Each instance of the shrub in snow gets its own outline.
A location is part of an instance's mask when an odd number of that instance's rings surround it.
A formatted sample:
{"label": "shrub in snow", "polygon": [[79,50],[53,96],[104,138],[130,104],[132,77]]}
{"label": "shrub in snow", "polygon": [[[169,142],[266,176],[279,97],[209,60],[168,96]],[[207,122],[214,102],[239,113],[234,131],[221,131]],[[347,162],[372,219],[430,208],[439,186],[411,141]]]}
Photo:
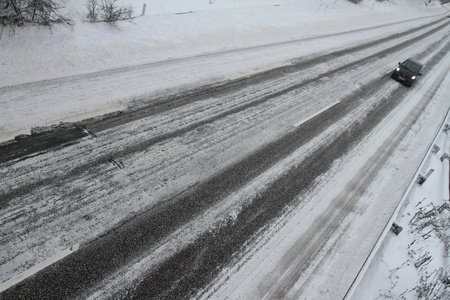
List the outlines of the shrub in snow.
{"label": "shrub in snow", "polygon": [[0,10],[0,14],[2,17],[2,21],[7,20],[11,20],[10,24],[16,24],[31,23],[51,26],[56,23],[60,23],[66,25],[73,26],[74,23],[72,19],[60,13],[60,9],[64,7],[62,3],[51,0],[1,0]]}
{"label": "shrub in snow", "polygon": [[99,1],[97,0],[87,0],[86,6],[88,10],[87,19],[90,20],[94,22],[98,20],[99,12]]}
{"label": "shrub in snow", "polygon": [[126,20],[130,20],[134,17],[132,17],[133,10],[131,6],[118,5],[116,0],[87,0],[86,7],[88,8],[87,19],[92,22],[108,22],[113,24],[117,21]]}
{"label": "shrub in snow", "polygon": [[417,233],[421,239],[425,239],[429,238],[432,233],[443,243],[445,249],[445,253],[446,257],[450,257],[450,206],[446,203],[441,206],[435,206],[431,204],[425,207],[421,207],[410,221],[411,229],[410,228],[411,233]]}
{"label": "shrub in snow", "polygon": [[23,25],[23,23],[20,11],[18,7],[17,6],[16,1],[8,0],[0,0],[0,17],[1,25],[4,26],[18,24]]}
{"label": "shrub in snow", "polygon": [[38,24],[52,27],[56,23],[71,27],[75,24],[71,18],[60,13],[60,9],[64,8],[63,3],[51,0],[0,0],[0,24],[2,28],[16,26],[14,25],[22,26],[27,23]]}
{"label": "shrub in snow", "polygon": [[[26,1],[21,1],[21,13],[26,23],[27,22],[40,24],[48,26],[51,26],[55,23],[59,23],[71,26],[74,24],[73,20],[66,16],[62,15],[59,10],[65,7],[62,4],[51,0],[28,0]],[[16,1],[18,0],[11,0]]]}
{"label": "shrub in snow", "polygon": [[413,290],[415,294],[416,299],[449,299],[450,295],[449,287],[450,285],[450,278],[449,273],[442,268],[437,269],[429,274],[427,273],[423,273],[417,286]]}
{"label": "shrub in snow", "polygon": [[120,20],[128,20],[132,18],[132,7],[130,6],[118,6],[117,4],[117,0],[102,0],[101,6],[102,12],[103,20],[107,22],[114,22]]}

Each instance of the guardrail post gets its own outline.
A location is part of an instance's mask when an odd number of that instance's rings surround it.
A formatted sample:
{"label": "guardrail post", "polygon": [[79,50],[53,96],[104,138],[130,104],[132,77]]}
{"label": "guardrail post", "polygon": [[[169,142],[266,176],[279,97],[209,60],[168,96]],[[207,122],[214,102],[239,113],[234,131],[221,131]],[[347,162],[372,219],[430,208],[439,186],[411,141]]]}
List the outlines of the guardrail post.
{"label": "guardrail post", "polygon": [[445,124],[444,128],[443,129],[445,133],[448,133],[450,130],[450,125],[449,124]]}
{"label": "guardrail post", "polygon": [[440,150],[441,148],[437,145],[435,144],[433,147],[432,152],[433,154],[437,154]]}
{"label": "guardrail post", "polygon": [[430,169],[425,176],[423,176],[419,174],[417,179],[417,183],[420,185],[422,185],[434,171],[434,169]]}

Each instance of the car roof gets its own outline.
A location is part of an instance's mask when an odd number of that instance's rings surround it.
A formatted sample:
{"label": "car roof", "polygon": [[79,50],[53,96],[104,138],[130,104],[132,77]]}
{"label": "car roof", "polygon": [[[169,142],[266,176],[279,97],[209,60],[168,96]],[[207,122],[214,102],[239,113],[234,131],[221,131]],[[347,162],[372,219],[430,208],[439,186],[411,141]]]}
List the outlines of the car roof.
{"label": "car roof", "polygon": [[413,58],[408,58],[407,61],[409,61],[417,65],[422,67],[423,65],[423,63],[422,63],[417,60]]}

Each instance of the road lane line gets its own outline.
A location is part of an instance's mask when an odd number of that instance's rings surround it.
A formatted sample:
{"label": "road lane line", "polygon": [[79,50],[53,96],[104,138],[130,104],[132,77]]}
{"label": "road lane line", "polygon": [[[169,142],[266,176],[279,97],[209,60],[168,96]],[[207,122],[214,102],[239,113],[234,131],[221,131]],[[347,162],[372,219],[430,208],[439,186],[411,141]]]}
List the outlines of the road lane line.
{"label": "road lane line", "polygon": [[80,245],[76,244],[71,247],[52,257],[44,261],[24,272],[0,284],[0,292],[2,292],[31,276],[42,270],[48,266],[51,265],[67,256],[72,253],[78,250]]}
{"label": "road lane line", "polygon": [[327,110],[336,105],[341,102],[339,101],[337,101],[323,108],[305,119],[293,125],[295,126],[293,127],[297,127],[308,121],[313,118]]}

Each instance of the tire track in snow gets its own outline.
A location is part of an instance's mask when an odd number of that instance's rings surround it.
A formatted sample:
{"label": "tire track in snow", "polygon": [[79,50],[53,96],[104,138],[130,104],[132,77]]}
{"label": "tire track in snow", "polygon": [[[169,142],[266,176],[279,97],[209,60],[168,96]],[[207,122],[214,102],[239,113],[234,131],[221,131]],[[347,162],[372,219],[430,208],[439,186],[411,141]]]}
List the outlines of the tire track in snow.
{"label": "tire track in snow", "polygon": [[[207,252],[203,252],[201,253],[205,253]],[[205,254],[200,255],[203,256]],[[258,217],[257,215],[256,217]]]}
{"label": "tire track in snow", "polygon": [[[414,38],[410,39],[392,47],[360,59],[320,73],[313,77],[292,85],[287,86],[272,93],[244,104],[215,115],[208,119],[193,123],[168,133],[162,134],[133,145],[98,158],[94,161],[90,160],[87,164],[78,166],[66,173],[66,178],[78,176],[86,170],[89,166],[109,163],[111,158],[123,157],[150,147],[160,142],[180,136],[197,128],[261,104],[281,96],[294,90],[301,89],[303,85],[331,76],[334,74],[348,70],[368,59],[372,59],[387,55],[405,47],[409,44],[416,42],[427,37],[431,34],[440,31],[448,26],[449,21],[439,26]],[[349,55],[343,51],[339,51],[320,58],[315,58],[309,61],[298,63],[292,66],[288,66],[278,69],[269,71],[260,75],[245,79],[238,80],[238,83],[234,82],[205,92],[198,92],[186,96],[178,97],[173,100],[156,107],[152,105],[148,108],[142,108],[138,111],[132,111],[128,113],[123,113],[117,118],[108,118],[98,123],[92,120],[78,124],[89,131],[95,133],[99,130],[117,126],[124,123],[151,116],[155,113],[160,113],[173,106],[176,107],[183,104],[195,102],[209,97],[210,93],[217,93],[219,98],[220,92],[232,90],[240,86],[252,85],[271,80],[276,76],[284,75],[284,73],[293,73],[293,76],[298,76],[298,72],[304,72],[305,67],[313,68],[318,61],[331,61],[336,59],[336,57]],[[56,180],[62,180],[60,176],[52,178],[46,178],[44,182],[37,182],[26,187],[26,192],[30,192],[34,187],[45,185]],[[365,45],[355,47],[356,52],[379,43],[379,40]],[[19,188],[11,191],[10,194],[19,195],[25,192]],[[8,145],[2,148],[3,155],[8,153]],[[8,202],[3,202],[0,194],[0,208]],[[396,35],[402,36],[406,33],[401,33]],[[4,198],[10,198],[8,193]],[[390,38],[385,38],[383,41],[392,39]],[[430,24],[439,23],[439,20]]]}
{"label": "tire track in snow", "polygon": [[[79,122],[76,122],[83,128],[87,128],[88,132],[95,133],[102,130],[151,116],[169,109],[173,109],[183,105],[187,105],[209,96],[209,93],[216,93],[225,90],[235,89],[239,86],[246,86],[254,84],[261,80],[266,82],[283,73],[299,72],[297,70],[310,66],[314,66],[319,62],[329,62],[334,60],[338,57],[346,55],[350,52],[358,52],[383,43],[409,35],[418,29],[415,28],[410,30],[396,34],[377,40],[353,47],[348,49],[336,51],[330,54],[315,58],[309,59],[264,72],[259,76],[251,76],[248,78],[234,80],[230,83],[217,83],[191,91],[185,96],[166,99],[156,101],[157,104],[141,107],[137,110],[132,108],[130,111],[125,111],[117,113],[113,113],[101,118],[99,123],[98,118],[94,118]],[[0,145],[0,163],[13,159],[30,156],[30,154],[42,152],[59,144],[53,145],[45,142],[46,135],[32,135],[25,139],[28,145],[18,146],[16,143],[12,144]],[[406,42],[413,42],[419,38],[424,38],[427,34],[431,34],[447,25],[445,24],[433,29],[418,37],[417,37]],[[446,18],[429,23],[429,24],[422,26],[421,31],[440,23]],[[78,134],[71,137],[65,143],[79,139],[87,134]],[[23,146],[28,146],[28,151],[20,151]],[[258,105],[261,101],[257,101],[252,104],[247,105]],[[319,76],[310,80],[314,80],[323,76]],[[404,46],[404,43],[397,46]],[[342,68],[347,68],[345,64]],[[200,122],[198,126],[203,125]],[[246,109],[245,105],[242,109]],[[26,142],[22,140],[22,144]]]}
{"label": "tire track in snow", "polygon": [[[349,184],[350,189],[346,189],[332,201],[332,205],[317,219],[311,224],[289,249],[283,252],[283,257],[272,271],[271,269],[256,288],[250,293],[253,299],[299,299],[304,291],[302,284],[300,289],[292,291],[294,284],[299,287],[299,282],[309,281],[303,274],[333,235],[341,226],[345,227],[349,220],[343,224],[344,220],[348,219],[348,213],[352,211],[363,193],[376,175],[388,160],[391,154],[397,147],[429,103],[445,77],[443,75],[440,81],[430,88],[431,92],[427,94],[425,101],[420,101],[411,109],[411,113],[386,140],[384,144],[379,146],[375,154],[367,160],[370,164],[365,168],[360,170]],[[450,51],[450,43],[449,43],[436,53],[431,53],[432,57],[427,59],[428,72]],[[389,99],[401,98],[403,91],[397,89],[394,94],[389,96]]]}

